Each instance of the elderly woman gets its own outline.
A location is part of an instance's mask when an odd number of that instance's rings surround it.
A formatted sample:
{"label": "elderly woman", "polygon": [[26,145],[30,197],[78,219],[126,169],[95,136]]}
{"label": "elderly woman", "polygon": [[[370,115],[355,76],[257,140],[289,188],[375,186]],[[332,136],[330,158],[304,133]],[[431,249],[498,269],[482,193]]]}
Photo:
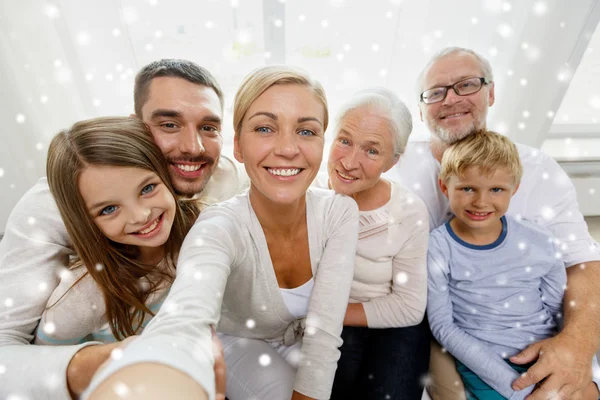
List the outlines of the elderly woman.
{"label": "elderly woman", "polygon": [[[429,337],[426,322],[422,322],[426,306],[426,260],[428,237],[428,214],[424,203],[415,195],[399,184],[382,178],[381,174],[390,169],[399,159],[405,148],[412,129],[411,115],[404,103],[387,89],[375,88],[359,92],[341,107],[335,132],[336,136],[330,150],[328,165],[328,186],[336,192],[350,196],[357,202],[359,209],[359,237],[355,262],[355,271],[342,336],[344,341],[334,383],[332,399],[360,398],[365,399],[420,399],[423,388],[421,381],[427,371],[429,352]],[[321,186],[325,181],[320,176]]]}
{"label": "elderly woman", "polygon": [[[204,210],[183,243],[178,261],[177,276],[164,305],[139,339],[134,341],[125,349],[123,356],[95,377],[92,387],[116,372],[119,379],[134,364],[156,371],[165,370],[182,382],[186,376],[199,384],[211,398],[214,394],[210,327],[217,324],[224,346],[227,369],[227,397],[232,400],[255,398],[273,400],[328,399],[330,395],[338,359],[344,315],[351,286],[358,231],[358,210],[354,200],[327,190],[309,189],[321,165],[328,118],[327,104],[322,86],[302,71],[287,67],[273,66],[254,71],[242,83],[234,100],[235,158],[244,164],[251,182],[250,191]],[[287,362],[288,354],[298,348],[297,369]],[[124,376],[134,389],[140,381]],[[171,388],[182,392],[188,384]]]}

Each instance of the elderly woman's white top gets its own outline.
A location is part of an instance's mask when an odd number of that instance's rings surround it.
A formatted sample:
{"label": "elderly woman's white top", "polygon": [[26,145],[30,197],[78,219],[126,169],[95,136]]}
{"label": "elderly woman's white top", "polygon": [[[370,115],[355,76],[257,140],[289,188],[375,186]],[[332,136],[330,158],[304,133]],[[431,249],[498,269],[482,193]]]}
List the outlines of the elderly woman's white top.
{"label": "elderly woman's white top", "polygon": [[359,237],[356,256],[355,273],[349,301],[363,303],[369,328],[385,328],[409,326],[417,324],[422,320],[426,308],[427,290],[427,247],[429,234],[427,209],[421,199],[399,184],[392,181],[391,190],[391,197],[388,203],[377,209],[369,211],[360,211],[359,224]]}
{"label": "elderly woman's white top", "polygon": [[[387,328],[417,325],[423,318],[426,306],[427,294],[427,249],[429,233],[427,208],[421,199],[399,183],[391,182],[391,199],[383,206],[374,210],[360,211],[359,222],[359,238],[357,246],[354,276],[349,303],[363,303],[369,328]],[[313,185],[318,187],[327,188],[327,174],[320,173]]]}

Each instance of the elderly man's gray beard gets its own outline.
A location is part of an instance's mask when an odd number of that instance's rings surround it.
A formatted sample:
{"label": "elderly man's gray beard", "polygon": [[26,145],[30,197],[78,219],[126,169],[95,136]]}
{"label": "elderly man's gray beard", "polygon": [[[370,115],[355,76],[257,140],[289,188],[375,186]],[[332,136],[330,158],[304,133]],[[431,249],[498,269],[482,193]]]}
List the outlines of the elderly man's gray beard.
{"label": "elderly man's gray beard", "polygon": [[487,112],[482,118],[473,121],[469,124],[465,126],[452,129],[448,128],[444,128],[439,125],[433,125],[430,123],[428,123],[430,132],[437,137],[440,141],[449,146],[471,134],[484,128],[486,124],[485,124]]}
{"label": "elderly man's gray beard", "polygon": [[443,142],[450,145],[456,142],[473,133],[477,130],[477,126],[474,120],[472,123],[466,126],[460,128],[452,129],[445,129],[439,126],[435,126],[434,134]]}

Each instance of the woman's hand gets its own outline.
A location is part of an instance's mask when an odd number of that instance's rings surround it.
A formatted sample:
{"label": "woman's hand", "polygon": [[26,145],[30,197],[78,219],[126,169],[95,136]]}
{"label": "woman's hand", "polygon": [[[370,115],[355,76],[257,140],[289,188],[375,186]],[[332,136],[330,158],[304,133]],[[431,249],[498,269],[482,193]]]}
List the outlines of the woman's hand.
{"label": "woman's hand", "polygon": [[[89,400],[162,400],[167,399],[190,400],[209,400],[206,391],[188,375],[167,365],[149,362],[125,366],[109,376],[89,395]],[[117,393],[114,388],[119,386],[124,389],[122,393]]]}
{"label": "woman's hand", "polygon": [[214,360],[215,358],[214,367],[215,381],[216,395],[215,400],[225,400],[226,390],[226,364],[224,358],[224,353],[222,345],[219,339],[216,334],[215,330],[211,326],[212,338],[213,350]]}
{"label": "woman's hand", "polygon": [[293,391],[292,395],[291,400],[315,400],[315,399],[304,395],[298,392],[294,391]]}
{"label": "woman's hand", "polygon": [[67,383],[70,394],[75,399],[86,389],[95,373],[99,368],[110,356],[111,352],[121,344],[119,341],[115,343],[87,346],[83,348],[76,353],[71,360],[67,368]]}
{"label": "woman's hand", "polygon": [[[89,346],[82,349],[75,354],[68,366],[67,371],[67,382],[70,393],[73,399],[76,399],[88,386],[95,373],[109,360],[111,354],[114,349],[126,347],[129,342],[138,336],[131,336],[123,341],[114,343]],[[215,400],[225,400],[226,386],[226,367],[222,345],[213,328],[212,335],[213,353],[215,361],[214,365],[216,396]]]}
{"label": "woman's hand", "polygon": [[76,353],[71,360],[67,368],[67,385],[72,398],[76,399],[88,386],[91,380],[94,375],[110,357],[113,350],[117,348],[122,348],[128,345],[130,341],[134,340],[138,336],[131,336],[120,342],[88,346],[83,348]]}
{"label": "woman's hand", "polygon": [[364,327],[368,327],[368,324],[365,311],[362,303],[349,303],[346,311],[343,323],[344,326]]}

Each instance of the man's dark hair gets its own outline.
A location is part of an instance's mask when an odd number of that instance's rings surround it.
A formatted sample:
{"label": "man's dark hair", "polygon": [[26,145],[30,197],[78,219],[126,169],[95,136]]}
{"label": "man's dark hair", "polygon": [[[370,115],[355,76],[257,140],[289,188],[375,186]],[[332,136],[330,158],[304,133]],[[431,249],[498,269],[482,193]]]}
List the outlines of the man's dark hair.
{"label": "man's dark hair", "polygon": [[136,75],[134,89],[134,107],[136,115],[141,118],[141,111],[143,106],[147,100],[149,95],[149,89],[152,79],[159,77],[174,77],[181,78],[192,83],[209,87],[215,91],[220,101],[222,111],[225,104],[223,94],[214,76],[207,70],[188,60],[174,59],[163,59],[153,62],[143,67]]}

